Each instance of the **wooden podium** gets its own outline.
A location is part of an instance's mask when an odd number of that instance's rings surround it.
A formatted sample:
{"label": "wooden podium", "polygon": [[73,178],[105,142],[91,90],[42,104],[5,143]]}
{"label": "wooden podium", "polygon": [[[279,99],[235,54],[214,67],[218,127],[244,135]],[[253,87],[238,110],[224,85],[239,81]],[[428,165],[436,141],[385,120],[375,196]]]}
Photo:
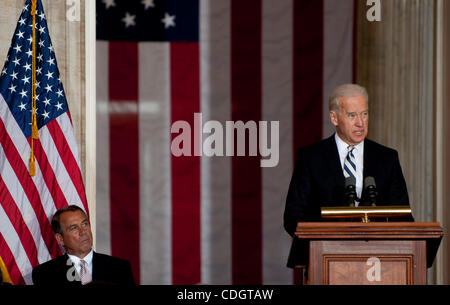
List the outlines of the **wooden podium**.
{"label": "wooden podium", "polygon": [[320,285],[337,284],[350,285],[354,284],[361,285],[369,284],[412,285],[416,284],[423,285],[427,283],[427,267],[431,267],[444,232],[437,222],[370,222],[366,223],[356,222],[302,222],[297,225],[296,237],[301,240],[309,252],[308,269],[308,278],[306,283],[314,285]]}

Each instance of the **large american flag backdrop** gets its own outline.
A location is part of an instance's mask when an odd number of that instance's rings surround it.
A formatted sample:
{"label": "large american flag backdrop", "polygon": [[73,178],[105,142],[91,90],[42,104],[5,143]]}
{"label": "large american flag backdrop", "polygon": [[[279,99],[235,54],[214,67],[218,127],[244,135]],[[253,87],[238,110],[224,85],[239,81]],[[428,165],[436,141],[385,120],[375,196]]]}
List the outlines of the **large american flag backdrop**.
{"label": "large american flag backdrop", "polygon": [[[299,147],[319,140],[332,133],[327,110],[327,96],[336,85],[354,80],[354,0],[141,0],[137,1],[97,0],[97,151],[96,250],[131,260],[136,281],[142,284],[287,284],[295,282],[294,274],[286,265],[291,239],[283,230],[282,217],[286,195],[293,168],[295,152]],[[172,123],[184,119],[194,128],[194,113],[202,113],[204,121],[280,121],[280,160],[276,167],[260,167],[260,157],[175,156],[170,153],[171,140],[179,134],[170,132]]]}
{"label": "large american flag backdrop", "polygon": [[31,151],[31,96],[33,64],[33,35],[32,0],[26,0],[16,28],[6,60],[0,76],[0,254],[15,284],[32,284],[31,273],[33,267],[62,254],[51,228],[50,220],[56,210],[69,204],[76,204],[87,211],[87,202],[81,172],[81,165],[69,111],[55,56],[54,48],[51,42],[44,12],[41,1],[37,0],[37,6],[35,22],[36,102],[36,116],[39,138],[33,141],[33,148],[36,164],[36,174],[32,177],[29,172],[29,166]]}

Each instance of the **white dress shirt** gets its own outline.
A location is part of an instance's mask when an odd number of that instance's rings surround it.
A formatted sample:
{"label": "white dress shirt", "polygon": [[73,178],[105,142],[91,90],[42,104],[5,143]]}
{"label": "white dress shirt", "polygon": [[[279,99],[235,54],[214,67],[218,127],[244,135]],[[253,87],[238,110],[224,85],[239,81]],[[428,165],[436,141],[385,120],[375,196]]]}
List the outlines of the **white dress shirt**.
{"label": "white dress shirt", "polygon": [[[92,279],[92,275],[93,265],[92,263],[93,259],[93,250],[91,250],[90,253],[83,258],[82,258],[86,263],[87,268],[89,273]],[[80,262],[81,258],[78,257],[74,255],[68,254],[69,257],[74,264],[74,266],[78,274],[80,274],[81,267]]]}
{"label": "white dress shirt", "polygon": [[[364,154],[364,140],[358,144],[354,146],[353,154],[355,158],[356,164],[356,191],[358,198],[361,198],[361,195],[363,187],[363,176]],[[342,170],[344,170],[344,163],[348,153],[348,144],[343,141],[338,135],[339,134],[335,133],[335,139],[337,147],[339,154],[341,165]],[[355,205],[356,207],[358,203],[356,201]]]}

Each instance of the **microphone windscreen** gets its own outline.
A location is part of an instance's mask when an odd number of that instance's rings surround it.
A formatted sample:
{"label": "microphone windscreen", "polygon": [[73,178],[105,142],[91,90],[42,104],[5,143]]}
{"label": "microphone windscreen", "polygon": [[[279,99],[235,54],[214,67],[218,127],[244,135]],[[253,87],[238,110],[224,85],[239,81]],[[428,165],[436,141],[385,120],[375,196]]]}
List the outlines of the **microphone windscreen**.
{"label": "microphone windscreen", "polygon": [[372,176],[369,176],[365,178],[364,181],[365,188],[369,187],[370,186],[376,187],[375,180]]}
{"label": "microphone windscreen", "polygon": [[346,188],[351,185],[355,186],[356,182],[356,179],[353,177],[350,176],[346,178],[345,181],[345,188]]}

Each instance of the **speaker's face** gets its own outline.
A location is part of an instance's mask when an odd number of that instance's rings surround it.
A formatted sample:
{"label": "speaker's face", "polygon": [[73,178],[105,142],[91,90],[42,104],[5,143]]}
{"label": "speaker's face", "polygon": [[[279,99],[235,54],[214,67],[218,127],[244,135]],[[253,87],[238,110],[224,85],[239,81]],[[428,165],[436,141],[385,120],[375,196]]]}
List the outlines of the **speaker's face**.
{"label": "speaker's face", "polygon": [[342,97],[339,98],[339,111],[331,111],[330,116],[332,123],[335,125],[338,136],[345,142],[350,145],[356,145],[363,141],[367,135],[368,131],[369,114],[367,100],[363,95],[354,95],[356,96]]}

